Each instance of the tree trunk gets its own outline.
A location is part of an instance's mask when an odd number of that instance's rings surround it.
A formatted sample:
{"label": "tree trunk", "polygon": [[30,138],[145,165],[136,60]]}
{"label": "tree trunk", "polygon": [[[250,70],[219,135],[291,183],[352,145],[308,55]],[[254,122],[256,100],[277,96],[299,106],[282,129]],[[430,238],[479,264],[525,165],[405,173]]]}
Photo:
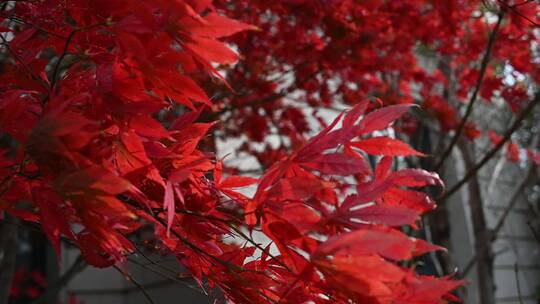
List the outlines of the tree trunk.
{"label": "tree trunk", "polygon": [[[477,265],[479,300],[479,304],[490,304],[495,303],[494,294],[493,261],[493,254],[491,248],[490,234],[486,222],[484,211],[480,184],[476,176],[469,180],[467,185],[468,189],[468,201],[471,214],[471,218],[473,229],[475,251],[479,258]],[[466,171],[469,171],[475,165],[473,155],[473,151],[470,151],[470,146],[462,141],[458,145],[462,153]]]}
{"label": "tree trunk", "polygon": [[7,304],[9,300],[9,292],[10,294],[12,280],[15,269],[15,265],[18,243],[18,227],[15,218],[10,217],[9,215],[5,215],[4,219],[0,223],[0,304]]}

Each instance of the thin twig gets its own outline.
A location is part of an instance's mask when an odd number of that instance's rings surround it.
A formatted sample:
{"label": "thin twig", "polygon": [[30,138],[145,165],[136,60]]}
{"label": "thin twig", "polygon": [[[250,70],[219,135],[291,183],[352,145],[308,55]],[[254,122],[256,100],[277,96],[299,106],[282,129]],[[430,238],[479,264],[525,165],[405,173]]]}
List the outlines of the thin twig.
{"label": "thin twig", "polygon": [[535,228],[534,228],[530,222],[527,222],[528,227],[530,228],[531,232],[533,235],[536,241],[540,244],[540,237],[537,232]]}
{"label": "thin twig", "polygon": [[285,291],[280,295],[280,297],[277,302],[280,303],[290,292],[301,280],[302,279],[302,275],[308,267],[305,267],[303,271],[298,274],[296,279],[290,284],[289,285]]}
{"label": "thin twig", "polygon": [[156,269],[149,266],[134,259],[130,258],[126,259],[132,263],[159,276],[160,276],[169,280],[180,284],[191,289],[192,290],[204,295],[208,295],[205,292],[196,286],[192,285],[187,282],[185,282],[182,278],[170,275],[166,273],[156,270]]}
{"label": "thin twig", "polygon": [[[295,86],[291,86],[283,89],[278,92],[275,92],[264,97],[260,99],[256,99],[240,104],[232,104],[225,107],[219,111],[208,115],[206,119],[212,120],[227,112],[242,108],[248,107],[255,108],[266,104],[271,103],[281,98],[285,97],[299,87],[299,85]],[[304,83],[315,77],[320,73],[317,71],[312,73],[306,77],[301,81],[299,81],[300,84]]]}
{"label": "thin twig", "polygon": [[[205,251],[199,247],[194,244],[186,238],[180,235],[178,232],[171,228],[170,232],[187,246],[198,253],[203,257],[207,257],[211,259],[225,267],[231,274],[235,276],[245,284],[249,284],[249,282],[244,278],[234,271],[251,272],[261,274],[266,276],[272,279],[269,275],[261,271],[254,270],[248,269],[239,265],[234,264],[230,262],[219,258]],[[168,226],[166,222],[158,216],[153,218],[158,222],[165,227]],[[271,303],[276,302],[271,299],[265,294],[257,290],[256,292],[263,297],[267,299]]]}
{"label": "thin twig", "polygon": [[[119,294],[123,296],[127,296],[128,294],[140,291],[139,287],[133,286],[121,286],[123,287],[111,288],[93,288],[71,289],[67,291],[67,295],[78,295],[76,296],[83,295],[106,295]],[[169,280],[162,280],[158,281],[154,281],[149,283],[144,284],[146,290],[149,290],[165,286],[172,285],[172,282]]]}
{"label": "thin twig", "polygon": [[1,13],[0,12],[0,17],[2,17],[12,21],[18,23],[26,25],[33,27],[37,30],[60,39],[65,39],[67,38],[63,36],[53,32],[51,32],[37,25],[27,21],[23,19],[18,16],[11,14],[13,15],[8,15]]}
{"label": "thin twig", "polygon": [[518,295],[519,301],[520,304],[524,304],[521,291],[519,276],[519,269],[517,261],[514,265],[514,270],[516,282],[517,291]]}
{"label": "thin twig", "polygon": [[248,242],[253,245],[260,250],[265,253],[275,261],[290,272],[293,273],[293,271],[286,265],[282,262],[268,250],[266,249],[256,242],[250,237],[244,233],[238,228],[236,227],[229,221],[215,217],[197,213],[184,209],[176,208],[175,210],[180,213],[184,213],[185,214],[204,218],[209,220],[213,220],[221,222],[225,224]]}
{"label": "thin twig", "polygon": [[9,43],[2,34],[0,36],[1,41],[2,39],[2,43],[13,57],[14,57],[17,62],[19,62],[26,71],[30,76],[30,78],[34,79],[36,81],[47,90],[49,89],[42,79],[36,75],[32,69],[27,65],[11,47]]}
{"label": "thin twig", "polygon": [[[249,270],[242,267],[221,259],[205,251],[191,242],[191,241],[181,235],[173,229],[171,229],[170,232],[183,243],[188,247],[194,251],[200,254],[204,257],[210,258],[212,260],[220,264],[226,268],[231,268],[236,270],[253,272]],[[120,197],[122,201],[134,207],[135,208],[139,208],[140,210],[145,211],[139,207],[134,202],[124,198]],[[165,227],[167,227],[167,223],[157,215],[152,215],[155,220]],[[196,213],[191,215],[197,215]],[[218,219],[224,221],[226,220]]]}
{"label": "thin twig", "polygon": [[258,243],[256,242],[250,237],[237,228],[232,226],[229,227],[232,229],[247,241],[266,254],[283,267],[288,271],[291,273],[294,273],[290,268],[275,256],[270,252],[270,250],[263,247]]}
{"label": "thin twig", "polygon": [[501,0],[498,0],[499,3],[509,9],[517,15],[524,19],[536,27],[540,27],[540,24],[537,23],[533,20],[521,13],[516,7],[518,5],[513,6],[508,4]]}
{"label": "thin twig", "polygon": [[57,80],[60,69],[61,64],[64,58],[67,56],[69,47],[76,33],[88,30],[103,25],[103,23],[95,23],[97,24],[92,24],[84,27],[78,28],[73,29],[68,36],[64,45],[62,53],[59,57],[54,67],[50,87],[50,93],[44,98],[43,103],[47,102],[54,90],[57,83]]}
{"label": "thin twig", "polygon": [[525,1],[513,5],[514,8],[528,4],[533,2],[537,0],[525,0]]}
{"label": "thin twig", "polygon": [[[221,265],[227,268],[231,268],[237,270],[246,271],[250,271],[237,265],[221,259],[205,251],[199,247],[194,244],[186,238],[182,236],[177,232],[174,229],[170,229],[171,233],[192,250],[197,252],[203,256],[207,257]],[[159,217],[154,217],[158,222],[165,227],[167,226],[167,223]]]}
{"label": "thin twig", "polygon": [[114,265],[112,266],[123,275],[126,279],[127,280],[133,283],[143,294],[148,301],[149,303],[154,304],[156,304],[155,303],[147,291],[144,286],[134,279],[133,276],[128,273],[121,270],[118,266]]}
{"label": "thin twig", "polygon": [[511,137],[514,132],[520,127],[521,123],[538,103],[540,103],[540,90],[535,96],[535,98],[528,104],[526,108],[522,110],[520,114],[511,126],[505,133],[502,139],[470,170],[466,174],[463,178],[448,190],[439,200],[440,203],[445,200],[461,188],[471,177],[475,176],[480,169],[500,150]]}
{"label": "thin twig", "polygon": [[504,18],[504,11],[500,10],[498,14],[498,19],[496,24],[493,30],[490,34],[485,52],[481,62],[480,69],[476,84],[467,106],[466,111],[457,129],[448,146],[444,151],[441,156],[440,160],[435,164],[433,171],[438,171],[441,167],[452,151],[454,147],[457,143],[464,129],[466,124],[469,117],[472,113],[474,105],[476,101],[482,85],[487,67],[489,63],[492,51],[496,38],[497,33]]}
{"label": "thin twig", "polygon": [[176,276],[177,274],[177,272],[164,266],[157,262],[153,260],[149,257],[135,244],[134,243],[134,247],[138,254],[142,256],[150,265],[154,265],[159,268],[171,274]]}
{"label": "thin twig", "polygon": [[60,67],[61,64],[66,55],[67,55],[69,46],[75,34],[78,30],[79,29],[72,30],[65,42],[62,54],[61,54],[56,63],[54,67],[50,86],[50,92],[45,98],[42,103],[46,103],[50,97],[50,96],[54,91]]}

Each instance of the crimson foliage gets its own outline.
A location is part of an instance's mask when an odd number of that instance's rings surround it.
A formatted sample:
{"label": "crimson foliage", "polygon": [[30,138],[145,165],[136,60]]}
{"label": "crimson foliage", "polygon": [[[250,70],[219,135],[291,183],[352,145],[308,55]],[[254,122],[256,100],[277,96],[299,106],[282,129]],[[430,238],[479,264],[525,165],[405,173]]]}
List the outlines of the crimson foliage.
{"label": "crimson foliage", "polygon": [[[355,97],[354,105],[308,141],[299,135],[290,154],[284,149],[259,178],[223,174],[222,161],[200,143],[217,123],[198,119],[211,117],[221,110],[199,85],[211,74],[234,97],[245,82],[240,62],[226,79],[220,65],[234,64],[240,56],[221,40],[238,32],[273,33],[272,29],[250,19],[245,23],[224,17],[208,0],[100,0],[46,1],[20,1],[4,6],[1,16],[5,55],[1,77],[0,130],[16,143],[1,155],[0,209],[26,221],[39,223],[60,256],[61,240],[77,245],[88,264],[107,268],[123,261],[137,249],[128,237],[144,226],[152,228],[161,249],[174,256],[202,286],[203,279],[220,288],[227,299],[235,303],[440,303],[454,298],[450,293],[461,281],[417,275],[404,261],[441,248],[406,235],[398,228],[405,225],[414,227],[420,215],[436,207],[432,199],[417,188],[442,184],[437,174],[417,169],[392,170],[395,156],[424,156],[401,141],[385,136],[371,137],[372,132],[384,130],[409,110],[411,104],[398,104],[376,109],[362,96]],[[249,65],[253,56],[263,56],[264,44],[245,52],[247,34],[242,33],[236,42]],[[264,248],[252,240],[248,232],[261,231],[272,243]],[[316,31],[307,36],[320,51],[327,43],[318,40]],[[367,36],[370,30],[367,26],[363,40],[384,51],[378,40]],[[347,39],[329,49],[328,54],[350,55],[340,51]],[[298,51],[270,48],[276,56],[291,56]],[[366,155],[382,156],[374,168],[366,159]],[[327,65],[345,64],[339,59],[325,55]],[[345,25],[339,25],[334,34],[348,37]],[[238,189],[257,185],[253,197]],[[301,60],[312,62],[312,53],[303,53]],[[305,68],[325,71],[326,65]],[[254,1],[254,6],[261,10],[265,5]],[[265,125],[269,118],[263,115],[259,118]],[[174,115],[178,109],[185,111],[179,116]],[[255,129],[255,137],[265,133]],[[313,89],[321,84],[309,82]],[[349,24],[353,33],[359,29]],[[268,67],[260,62],[260,70]]]}
{"label": "crimson foliage", "polygon": [[[378,98],[386,105],[417,103],[424,111],[419,115],[406,115],[395,130],[405,137],[427,125],[440,132],[441,137],[459,128],[463,110],[475,89],[479,88],[478,97],[487,109],[519,113],[531,97],[531,89],[540,82],[539,55],[538,51],[540,18],[540,7],[536,1],[502,0],[440,0],[388,1],[379,0],[357,1],[353,0],[237,1],[219,0],[216,5],[230,16],[260,28],[261,32],[245,32],[229,39],[238,47],[243,59],[226,73],[237,94],[223,94],[216,102],[221,112],[228,114],[224,127],[226,134],[245,135],[250,139],[241,149],[257,158],[261,164],[268,164],[282,156],[281,148],[265,143],[263,134],[274,132],[295,142],[313,132],[313,124],[308,123],[310,115],[324,121],[324,110],[332,110],[338,105],[355,105],[359,100]],[[488,139],[490,132],[501,133],[496,127],[471,118],[463,125],[463,136],[470,140]],[[521,155],[528,155],[527,160],[540,164],[540,152],[535,150],[520,151],[519,142],[511,142],[505,146],[509,161],[518,161]],[[481,64],[491,36],[495,38],[484,71]],[[502,20],[500,26],[496,26],[499,16]],[[266,144],[264,149],[258,149],[261,143]]]}

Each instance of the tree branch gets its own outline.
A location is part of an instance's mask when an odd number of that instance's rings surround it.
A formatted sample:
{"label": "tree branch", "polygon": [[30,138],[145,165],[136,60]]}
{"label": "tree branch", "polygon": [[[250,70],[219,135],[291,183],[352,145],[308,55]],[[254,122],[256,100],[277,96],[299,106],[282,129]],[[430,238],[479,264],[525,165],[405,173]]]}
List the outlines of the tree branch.
{"label": "tree branch", "polygon": [[527,224],[536,241],[540,244],[540,237],[536,231],[536,229],[532,226],[531,222],[527,222]]}
{"label": "tree branch", "polygon": [[14,57],[17,62],[19,62],[26,71],[30,76],[30,77],[40,84],[43,88],[47,90],[49,89],[48,87],[40,77],[34,73],[34,72],[11,47],[9,44],[9,42],[5,39],[3,35],[0,35],[0,39],[3,40],[1,44],[5,45],[6,48],[10,54]]}
{"label": "tree branch", "polygon": [[496,240],[498,234],[502,228],[506,219],[515,205],[518,201],[519,197],[523,192],[528,183],[534,178],[535,174],[536,166],[532,166],[529,171],[526,177],[518,186],[507,204],[503,213],[497,222],[493,230],[491,231],[490,242],[479,248],[473,257],[469,261],[466,265],[463,270],[460,274],[461,277],[465,277],[467,275],[478,260],[481,255],[483,251],[487,250],[491,244]]}
{"label": "tree branch", "polygon": [[523,3],[518,4],[514,5],[510,5],[501,0],[497,0],[498,2],[499,3],[513,12],[517,15],[524,19],[536,27],[540,27],[540,24],[536,23],[536,22],[520,12],[519,11],[516,7],[527,3],[527,1],[526,1]]}
{"label": "tree branch", "polygon": [[264,97],[265,98],[257,99],[245,103],[239,104],[231,104],[216,112],[208,114],[206,119],[213,120],[217,118],[224,113],[232,111],[238,109],[249,107],[256,107],[264,105],[285,97],[292,92],[298,88],[303,83],[308,81],[319,74],[319,70],[307,76],[295,86],[291,86],[283,89],[278,92],[275,92]]}
{"label": "tree branch", "polygon": [[521,286],[519,278],[519,269],[517,261],[514,265],[514,270],[516,282],[516,286],[518,295],[519,301],[520,304],[524,304],[520,286]]}
{"label": "tree branch", "polygon": [[520,114],[511,126],[505,133],[502,139],[472,168],[468,171],[464,177],[447,191],[443,196],[439,198],[439,201],[442,202],[452,195],[462,187],[471,177],[475,176],[482,167],[500,150],[511,137],[514,132],[520,127],[521,123],[538,103],[540,103],[540,90],[535,96],[535,98],[528,104],[526,108],[522,110]]}
{"label": "tree branch", "polygon": [[480,70],[476,84],[467,106],[466,111],[456,132],[447,148],[443,152],[440,159],[434,167],[433,171],[439,171],[439,170],[452,151],[463,131],[469,117],[472,113],[474,105],[477,99],[480,89],[482,85],[486,70],[489,62],[496,36],[501,24],[504,17],[504,11],[500,10],[498,14],[498,19],[496,24],[494,28],[489,37],[487,47],[481,62]]}
{"label": "tree branch", "polygon": [[27,25],[33,27],[39,31],[40,31],[46,34],[62,39],[66,39],[67,38],[63,36],[53,32],[51,32],[33,23],[27,21],[14,14],[7,15],[3,13],[0,13],[0,16],[16,23]]}
{"label": "tree branch", "polygon": [[[494,287],[495,287],[493,275],[493,254],[489,245],[491,242],[490,233],[486,221],[480,184],[477,177],[473,177],[467,185],[468,195],[467,199],[470,211],[470,217],[472,224],[472,230],[474,238],[474,248],[478,257],[478,263],[476,264],[477,280],[479,291],[479,303],[484,304],[490,304],[494,302]],[[462,153],[464,162],[467,169],[474,165],[474,152],[464,140],[460,140],[458,146]]]}
{"label": "tree branch", "polygon": [[[148,265],[131,258],[126,259],[132,263],[153,273],[164,278],[176,283],[178,283],[192,290],[204,295],[208,295],[202,289],[196,286],[189,284],[185,279],[168,274],[161,271],[156,270],[155,268],[151,267]],[[192,280],[192,277],[188,279]],[[152,264],[152,265],[156,262],[150,264]]]}
{"label": "tree branch", "polygon": [[58,75],[60,66],[63,60],[67,54],[68,52],[69,45],[71,42],[75,34],[78,30],[76,29],[72,31],[71,31],[64,45],[63,51],[55,65],[54,68],[51,81],[51,92],[54,90]]}
{"label": "tree branch", "polygon": [[148,301],[149,303],[154,304],[156,304],[155,303],[152,298],[147,291],[143,285],[133,278],[133,276],[128,273],[121,270],[118,266],[114,265],[112,266],[118,271],[125,277],[127,281],[129,281],[139,289],[143,294]]}

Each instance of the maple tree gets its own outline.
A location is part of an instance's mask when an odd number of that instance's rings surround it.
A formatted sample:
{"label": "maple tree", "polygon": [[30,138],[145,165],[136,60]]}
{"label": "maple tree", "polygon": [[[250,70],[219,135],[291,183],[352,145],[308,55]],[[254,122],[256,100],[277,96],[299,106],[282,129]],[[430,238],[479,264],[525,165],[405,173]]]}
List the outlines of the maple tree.
{"label": "maple tree", "polygon": [[[244,57],[228,74],[231,84],[243,84],[235,88],[240,94],[222,93],[222,112],[227,118],[225,134],[234,134],[246,140],[239,148],[243,154],[253,155],[263,167],[280,158],[284,149],[315,130],[309,118],[316,117],[323,126],[329,111],[338,111],[363,99],[376,99],[387,105],[415,103],[421,106],[421,111],[413,110],[403,117],[386,135],[406,141],[429,156],[419,161],[407,160],[407,165],[434,171],[442,175],[460,174],[454,159],[456,152],[469,158],[462,177],[449,185],[438,201],[442,206],[436,216],[423,220],[439,232],[439,241],[448,241],[449,226],[455,225],[445,213],[445,202],[460,199],[455,194],[461,189],[471,191],[466,203],[470,212],[476,252],[460,275],[466,275],[477,261],[478,287],[482,294],[479,303],[494,303],[493,259],[496,254],[489,249],[496,236],[487,224],[483,208],[488,202],[478,186],[479,172],[501,153],[514,165],[533,168],[539,164],[538,147],[535,143],[540,97],[537,87],[539,78],[538,35],[540,5],[535,1],[490,0],[476,1],[256,1],[256,5],[245,2],[217,1],[228,15],[261,28],[263,33],[235,35],[232,40]],[[274,133],[281,139],[278,145],[264,139],[259,133]],[[443,272],[452,273],[455,261],[439,256],[440,260],[446,261]],[[502,216],[498,223],[503,223],[508,216]]]}
{"label": "maple tree", "polygon": [[[237,94],[222,93],[222,111],[229,115],[225,125],[227,134],[245,134],[250,140],[240,148],[254,155],[262,163],[270,161],[264,159],[279,159],[280,154],[267,152],[273,147],[268,144],[262,152],[255,147],[272,128],[278,128],[277,133],[293,141],[313,131],[312,124],[307,123],[307,116],[314,116],[324,123],[323,110],[343,109],[364,99],[377,98],[386,105],[415,103],[421,105],[424,114],[404,117],[398,131],[405,136],[410,135],[434,119],[436,128],[443,132],[457,131],[468,139],[475,140],[493,130],[472,120],[469,114],[462,115],[460,108],[463,104],[475,104],[478,98],[488,102],[504,101],[515,114],[525,108],[531,96],[529,83],[537,83],[540,77],[535,50],[539,37],[534,31],[539,27],[538,6],[534,1],[485,1],[462,0],[458,1],[338,1],[264,1],[246,2],[215,1],[231,16],[261,28],[261,34],[246,33],[234,36],[231,40],[244,58],[227,74],[232,85],[238,84]],[[529,151],[530,156],[537,155],[538,151]],[[248,124],[251,130],[243,131]],[[268,116],[273,119],[261,119]]]}
{"label": "maple tree", "polygon": [[[127,0],[87,1],[1,1],[1,34],[3,53],[0,94],[0,132],[11,140],[0,157],[0,210],[30,223],[38,223],[60,257],[62,241],[77,246],[86,262],[96,267],[116,267],[139,250],[129,237],[145,227],[153,227],[152,241],[158,250],[173,255],[203,288],[205,282],[220,289],[226,299],[234,303],[440,303],[457,299],[451,292],[463,283],[457,279],[419,275],[408,260],[443,248],[405,234],[399,227],[417,228],[420,215],[436,208],[433,199],[419,188],[443,185],[437,174],[424,169],[395,167],[401,157],[425,157],[423,153],[384,131],[391,127],[405,136],[415,133],[421,121],[411,115],[416,98],[444,131],[455,130],[473,140],[483,131],[465,118],[461,124],[454,100],[467,98],[476,78],[485,83],[478,95],[485,99],[502,95],[518,113],[528,95],[525,86],[505,84],[494,67],[472,65],[485,50],[487,31],[497,25],[473,17],[483,2],[465,0],[457,10],[453,1],[289,1]],[[511,57],[511,66],[521,75],[539,78],[532,51],[519,51],[536,39],[533,25],[514,13],[497,38],[498,48],[486,52],[501,60]],[[212,131],[218,136],[234,136],[248,139],[238,150],[255,156],[263,169],[259,178],[243,175],[241,170],[224,166],[225,160],[216,157]],[[421,67],[414,55],[419,42],[428,47],[426,51],[441,55],[457,75],[444,75],[444,68],[433,73]],[[304,108],[334,108],[336,103],[348,105],[331,123]],[[263,247],[250,236],[252,231],[262,232],[272,243]],[[437,90],[439,83],[449,85],[449,77],[459,79],[459,90]],[[277,149],[265,140],[273,129],[281,139]],[[517,142],[506,144],[510,160],[517,161]],[[519,12],[535,19],[534,10],[524,4]],[[490,132],[493,143],[502,145],[507,141]],[[252,197],[241,190],[247,186],[257,187]],[[530,159],[538,161],[538,151],[529,149]],[[431,28],[414,26],[419,21],[430,24]],[[455,54],[468,42],[467,53]],[[310,117],[315,117],[320,125],[310,126]],[[419,93],[412,83],[422,83]]]}

